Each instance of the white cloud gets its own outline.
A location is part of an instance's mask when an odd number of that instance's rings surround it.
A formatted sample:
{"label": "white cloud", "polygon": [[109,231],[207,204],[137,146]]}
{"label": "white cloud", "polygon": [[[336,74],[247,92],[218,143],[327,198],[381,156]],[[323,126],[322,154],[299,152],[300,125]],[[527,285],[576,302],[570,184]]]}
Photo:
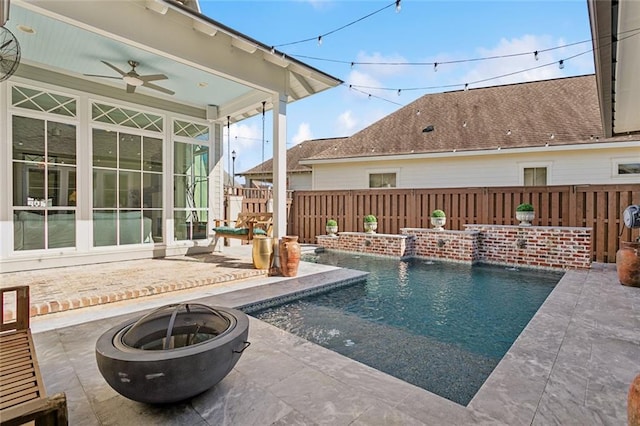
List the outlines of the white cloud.
{"label": "white cloud", "polygon": [[347,110],[342,113],[338,117],[336,121],[336,130],[335,128],[336,135],[340,135],[349,136],[353,134],[357,126],[358,126],[359,120],[355,118],[351,110]]}
{"label": "white cloud", "polygon": [[292,138],[292,146],[296,145],[304,141],[308,140],[313,139],[313,134],[310,128],[309,123],[304,122],[299,125],[296,133]]}
{"label": "white cloud", "polygon": [[377,76],[395,76],[404,74],[408,71],[409,67],[408,65],[382,65],[382,63],[407,64],[407,60],[403,56],[395,54],[385,56],[378,52],[367,54],[366,52],[360,51],[357,56],[356,62],[368,62],[372,64],[360,64],[356,65],[358,70]]}
{"label": "white cloud", "polygon": [[[526,52],[531,52],[531,54],[481,61],[476,64],[460,78],[459,83],[470,83],[470,88],[507,84],[519,82],[549,79],[592,72],[592,65],[581,57],[565,60],[565,70],[559,69],[559,61],[589,49],[590,46],[581,45],[545,51],[554,48],[567,44],[562,38],[554,40],[551,36],[525,35],[519,38],[507,39],[502,38],[494,48],[478,48],[476,52],[479,57],[503,56]],[[533,51],[539,51],[538,60],[533,56]]]}
{"label": "white cloud", "polygon": [[375,88],[382,88],[382,83],[371,75],[357,70],[352,70],[348,76],[347,83],[354,86],[356,90],[350,90],[349,93],[359,98],[366,98],[369,93],[378,96],[383,96],[389,94],[384,91]]}

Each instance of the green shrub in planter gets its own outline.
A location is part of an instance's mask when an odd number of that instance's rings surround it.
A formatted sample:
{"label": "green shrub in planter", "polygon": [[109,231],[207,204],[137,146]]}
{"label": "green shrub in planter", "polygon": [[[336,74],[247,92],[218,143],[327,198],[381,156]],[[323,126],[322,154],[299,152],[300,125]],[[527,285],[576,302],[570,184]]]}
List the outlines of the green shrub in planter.
{"label": "green shrub in planter", "polygon": [[437,218],[446,217],[446,215],[444,211],[439,209],[435,209],[431,214],[431,217]]}
{"label": "green shrub in planter", "polygon": [[327,221],[326,226],[332,226],[330,227],[336,226],[338,225],[336,220],[331,219]]}
{"label": "green shrub in planter", "polygon": [[369,214],[364,217],[364,222],[368,223],[372,223],[377,222],[377,220],[376,216]]}
{"label": "green shrub in planter", "polygon": [[532,204],[526,203],[521,203],[523,204],[519,204],[516,209],[517,212],[531,212],[535,210]]}

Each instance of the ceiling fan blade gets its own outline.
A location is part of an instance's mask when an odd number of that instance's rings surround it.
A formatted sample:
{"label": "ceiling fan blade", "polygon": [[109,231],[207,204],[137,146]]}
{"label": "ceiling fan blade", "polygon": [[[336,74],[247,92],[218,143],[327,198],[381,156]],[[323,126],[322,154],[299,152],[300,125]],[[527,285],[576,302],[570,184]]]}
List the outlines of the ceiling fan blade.
{"label": "ceiling fan blade", "polygon": [[111,68],[117,72],[122,76],[123,76],[127,73],[121,70],[117,67],[103,60],[101,62]]}
{"label": "ceiling fan blade", "polygon": [[160,80],[164,80],[169,78],[166,75],[162,74],[157,74],[155,75],[151,75],[139,76],[140,79],[145,82],[155,81]]}
{"label": "ceiling fan blade", "polygon": [[85,76],[93,77],[108,78],[113,79],[122,80],[122,77],[110,76],[103,75],[87,74],[82,74]]}
{"label": "ceiling fan blade", "polygon": [[137,87],[129,84],[127,84],[126,91],[128,93],[134,93],[136,88]]}
{"label": "ceiling fan blade", "polygon": [[176,93],[170,90],[154,84],[146,82],[144,82],[142,86],[145,87],[159,91],[166,94],[173,95]]}

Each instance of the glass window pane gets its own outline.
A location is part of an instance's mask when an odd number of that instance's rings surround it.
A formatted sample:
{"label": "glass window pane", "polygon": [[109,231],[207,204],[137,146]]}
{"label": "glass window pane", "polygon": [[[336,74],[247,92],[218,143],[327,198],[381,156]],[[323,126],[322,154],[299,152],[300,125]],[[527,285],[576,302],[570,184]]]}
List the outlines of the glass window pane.
{"label": "glass window pane", "polygon": [[186,240],[190,239],[190,222],[187,221],[187,212],[183,211],[174,211],[174,234],[175,240]]}
{"label": "glass window pane", "polygon": [[141,208],[141,173],[137,172],[119,172],[119,208]]}
{"label": "glass window pane", "polygon": [[115,245],[117,244],[116,221],[116,210],[109,210],[107,211],[93,211],[93,229],[94,245],[95,247]]}
{"label": "glass window pane", "polygon": [[194,148],[193,175],[200,177],[208,177],[208,147],[201,145],[195,145]]}
{"label": "glass window pane", "polygon": [[117,197],[117,172],[114,170],[108,170],[94,169],[93,176],[93,207],[102,208],[113,208],[117,207],[116,203]]}
{"label": "glass window pane", "polygon": [[67,124],[53,122],[49,121],[47,124],[47,156],[49,162],[64,164],[76,164],[76,131],[75,126]]}
{"label": "glass window pane", "polygon": [[45,124],[43,120],[16,116],[13,116],[12,123],[13,159],[17,160],[38,161],[44,161],[45,153]]}
{"label": "glass window pane", "polygon": [[48,248],[75,247],[76,233],[75,211],[49,211],[47,217],[48,239]]}
{"label": "glass window pane", "polygon": [[[189,187],[188,183],[188,178],[185,176],[174,176],[174,207],[180,208],[184,208],[188,206],[187,201],[190,201],[192,197],[188,194],[187,189]],[[191,204],[188,205],[191,206]]]}
{"label": "glass window pane", "polygon": [[[142,242],[141,235],[142,215],[140,211],[120,211],[119,217],[120,233],[120,245],[129,244],[139,244]],[[150,228],[150,221],[149,223],[149,230]]]}
{"label": "glass window pane", "polygon": [[119,168],[124,169],[141,170],[141,138],[140,136],[124,134],[121,133],[119,143]]}
{"label": "glass window pane", "polygon": [[193,195],[192,206],[196,208],[206,208],[208,204],[207,202],[208,192],[208,181],[204,178],[196,178],[196,181],[192,185],[193,189],[191,191]]}
{"label": "glass window pane", "polygon": [[[145,238],[143,242],[163,242],[163,218],[161,210],[146,210],[143,212],[145,218],[143,234]],[[148,241],[148,237],[149,233],[147,227],[150,226],[151,237],[151,241]]]}
{"label": "glass window pane", "polygon": [[155,138],[145,137],[143,140],[144,147],[143,150],[144,171],[150,171],[163,172],[163,157],[162,140]]}
{"label": "glass window pane", "polygon": [[163,193],[162,188],[162,175],[155,173],[143,173],[143,195],[144,197],[143,208],[162,208],[163,203],[162,202]]}
{"label": "glass window pane", "polygon": [[191,154],[192,150],[190,144],[180,143],[175,143],[174,148],[174,174],[188,174],[191,167]]}
{"label": "glass window pane", "polygon": [[[22,229],[22,238],[20,250],[24,250],[45,249],[45,211],[19,211],[17,214],[17,221],[19,221]],[[14,248],[18,250],[16,241],[14,241]]]}
{"label": "glass window pane", "polygon": [[640,163],[628,163],[624,164],[619,164],[618,167],[618,174],[640,174]]}
{"label": "glass window pane", "polygon": [[64,166],[51,165],[47,167],[48,185],[47,197],[51,202],[51,206],[65,206],[74,205],[76,204],[71,204],[70,195],[74,192],[76,187],[75,176],[76,168]]}
{"label": "glass window pane", "polygon": [[117,133],[99,129],[93,129],[93,166],[98,167],[117,168]]}

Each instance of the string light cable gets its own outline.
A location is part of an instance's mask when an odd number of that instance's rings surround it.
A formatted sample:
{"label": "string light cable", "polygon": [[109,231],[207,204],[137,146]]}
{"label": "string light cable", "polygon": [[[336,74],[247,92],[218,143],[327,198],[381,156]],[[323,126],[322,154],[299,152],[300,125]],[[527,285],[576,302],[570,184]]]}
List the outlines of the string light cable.
{"label": "string light cable", "polygon": [[[468,90],[470,85],[474,85],[510,76],[531,71],[550,66],[557,65],[562,69],[563,69],[567,61],[594,51],[593,49],[589,49],[580,53],[555,61],[528,68],[470,82],[437,86],[401,88],[378,87],[357,85],[342,83],[352,89],[364,89],[386,91],[392,91],[397,92],[399,96],[402,91],[419,91],[458,88],[462,87],[466,90]],[[609,46],[615,42],[619,42],[634,36],[640,35],[640,28],[638,28],[634,34],[630,34],[625,37],[619,38],[615,41],[608,43]],[[366,94],[364,91],[358,90],[362,92]],[[388,101],[394,103],[396,102]]]}
{"label": "string light cable", "polygon": [[364,16],[335,29],[317,36],[291,42],[279,44],[272,46],[273,48],[294,45],[308,42],[312,41],[316,41],[321,45],[323,40],[327,36],[331,35],[355,24],[362,21],[387,9],[391,7],[395,7],[396,11],[400,11],[400,6],[401,0],[394,0],[393,2],[387,5]]}
{"label": "string light cable", "polygon": [[[477,62],[523,56],[534,55],[535,60],[539,59],[540,54],[556,50],[567,48],[586,43],[592,42],[592,38],[571,43],[544,49],[500,55],[496,55],[484,57],[471,58],[432,62],[389,62],[381,61],[377,62],[373,61],[351,61],[336,59],[325,58],[303,55],[288,55],[298,59],[323,61],[332,63],[347,64],[352,68],[357,65],[395,66],[429,66],[434,68],[434,72],[438,70],[440,66],[450,64],[455,64]],[[634,33],[640,31],[640,27],[625,31],[619,34]],[[606,40],[611,37],[610,35],[599,37]],[[630,34],[628,37],[637,34]],[[618,40],[624,40],[625,37]]]}

